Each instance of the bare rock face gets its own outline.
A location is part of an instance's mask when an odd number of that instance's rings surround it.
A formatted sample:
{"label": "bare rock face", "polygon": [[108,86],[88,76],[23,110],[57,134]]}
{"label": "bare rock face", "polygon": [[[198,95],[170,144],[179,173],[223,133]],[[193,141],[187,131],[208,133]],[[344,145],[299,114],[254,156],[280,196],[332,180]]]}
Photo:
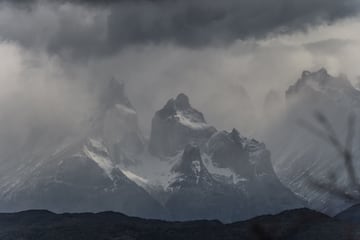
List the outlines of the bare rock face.
{"label": "bare rock face", "polygon": [[155,155],[160,156],[170,161],[177,159],[171,170],[171,177],[167,186],[167,199],[164,204],[173,219],[177,220],[210,218],[216,218],[226,222],[238,219],[245,219],[252,216],[265,213],[270,214],[279,212],[286,209],[302,207],[305,203],[285,187],[278,179],[272,166],[270,152],[263,143],[241,136],[238,130],[234,129],[230,132],[217,130],[206,123],[203,114],[191,107],[187,96],[181,94],[175,99],[170,99],[163,109],[157,112],[153,120],[152,131],[150,142],[150,151]]}
{"label": "bare rock face", "polygon": [[152,128],[149,149],[154,155],[163,156],[171,156],[183,150],[186,145],[190,143],[201,145],[217,130],[215,128],[206,123],[205,119],[202,113],[191,107],[188,97],[183,94],[179,94],[176,99],[169,100],[165,106],[159,111],[155,115],[152,121]]}
{"label": "bare rock face", "polygon": [[254,167],[250,163],[249,159],[250,157],[248,152],[244,143],[244,139],[241,139],[239,132],[234,128],[231,133],[224,131],[218,132],[211,137],[207,143],[207,151],[211,158],[213,165],[219,168],[227,169],[231,169],[231,170],[245,178],[247,178],[254,175]]}
{"label": "bare rock face", "polygon": [[169,188],[174,189],[180,189],[184,187],[198,185],[202,185],[207,188],[213,184],[214,180],[206,168],[201,157],[200,150],[197,146],[191,145],[186,145],[185,149],[179,162],[175,163],[171,170],[175,175],[175,179],[170,183]]}
{"label": "bare rock face", "polygon": [[165,204],[166,209],[170,212],[171,218],[175,220],[196,219],[220,219],[226,222],[230,222],[236,219],[247,217],[246,212],[246,208],[247,202],[244,194],[233,186],[215,179],[209,172],[204,164],[198,147],[193,145],[187,145],[180,160],[176,163],[172,169],[173,177],[168,187],[169,197]]}
{"label": "bare rock face", "polygon": [[260,213],[275,213],[286,209],[297,208],[304,206],[304,202],[296,196],[280,182],[272,166],[270,153],[264,144],[253,139],[249,139],[240,135],[240,134],[235,128],[230,132],[222,131],[215,134],[210,138],[206,145],[206,154],[211,165],[214,176],[224,180],[228,178],[227,182],[234,186],[246,196],[241,202],[246,202],[253,212]]}

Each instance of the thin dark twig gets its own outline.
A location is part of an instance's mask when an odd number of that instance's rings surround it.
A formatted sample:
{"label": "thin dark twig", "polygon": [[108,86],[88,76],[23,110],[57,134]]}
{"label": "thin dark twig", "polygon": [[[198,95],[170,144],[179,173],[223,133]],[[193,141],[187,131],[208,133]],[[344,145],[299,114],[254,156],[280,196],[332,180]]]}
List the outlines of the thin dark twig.
{"label": "thin dark twig", "polygon": [[343,147],[334,129],[331,124],[328,120],[325,115],[324,115],[320,112],[315,112],[315,116],[318,121],[323,127],[325,131],[326,132],[330,142],[333,146],[337,148],[340,153],[343,154],[344,150],[345,147]]}
{"label": "thin dark twig", "polygon": [[356,120],[356,116],[354,114],[350,114],[348,118],[348,131],[347,136],[346,145],[351,151],[353,147],[353,142],[355,135],[355,131]]}
{"label": "thin dark twig", "polygon": [[337,196],[341,198],[353,201],[360,201],[360,183],[354,166],[353,147],[353,143],[355,135],[355,126],[356,118],[354,114],[350,114],[348,118],[347,133],[345,143],[346,144],[342,145],[340,140],[335,131],[332,125],[328,120],[326,116],[320,112],[315,112],[315,119],[319,122],[323,129],[320,129],[306,122],[302,121],[300,122],[301,126],[302,126],[313,134],[331,144],[337,151],[344,160],[345,169],[348,175],[349,185],[357,191],[348,193],[343,187],[339,187],[336,183],[336,178],[335,174],[330,181],[326,183],[319,181],[309,177],[309,183],[314,187],[321,190],[328,191],[333,195]]}
{"label": "thin dark twig", "polygon": [[330,135],[330,134],[321,130],[309,123],[305,121],[299,119],[298,124],[301,126],[312,134],[325,141],[331,144],[337,151],[342,157],[344,153],[344,150],[340,143],[336,140],[334,140],[335,137]]}
{"label": "thin dark twig", "polygon": [[359,188],[359,184],[353,161],[353,156],[352,152],[355,126],[355,117],[354,115],[350,115],[348,119],[348,128],[346,144],[346,148],[344,152],[345,167],[349,175],[349,178],[351,183],[353,187]]}
{"label": "thin dark twig", "polygon": [[313,187],[319,190],[326,191],[333,195],[334,196],[350,201],[354,201],[354,202],[358,200],[358,197],[352,194],[345,191],[344,188],[337,186],[334,183],[330,182],[327,183],[321,182],[313,178],[309,178],[308,181],[312,187]]}
{"label": "thin dark twig", "polygon": [[316,127],[308,122],[307,122],[303,120],[298,120],[297,122],[300,127],[302,127],[314,135],[315,135],[319,138],[323,140],[328,142],[328,134],[325,133],[321,130],[320,130]]}

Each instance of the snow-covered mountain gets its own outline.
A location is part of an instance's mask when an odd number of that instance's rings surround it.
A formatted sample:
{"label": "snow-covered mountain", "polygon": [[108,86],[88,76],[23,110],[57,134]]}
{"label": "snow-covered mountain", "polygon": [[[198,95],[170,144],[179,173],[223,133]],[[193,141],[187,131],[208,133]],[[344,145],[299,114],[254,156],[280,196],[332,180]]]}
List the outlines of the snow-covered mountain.
{"label": "snow-covered mountain", "polygon": [[215,128],[206,123],[205,119],[202,113],[191,107],[188,97],[184,94],[180,94],[174,99],[170,99],[163,108],[156,113],[152,121],[152,128],[149,149],[151,153],[161,156],[166,156],[173,155],[183,150],[188,143],[195,143],[201,145],[217,130]]}
{"label": "snow-covered mountain", "polygon": [[[333,215],[352,204],[343,199],[329,194],[328,191],[323,191],[310,184],[310,181],[326,182],[330,181],[347,191],[351,191],[348,187],[348,177],[345,170],[344,161],[337,151],[328,141],[320,139],[314,131],[304,126],[304,122],[328,133],[316,119],[313,112],[320,112],[327,118],[339,139],[342,144],[346,144],[347,124],[347,120],[350,113],[360,114],[360,91],[353,87],[351,83],[345,76],[341,75],[337,77],[331,76],[325,69],[321,69],[315,72],[304,71],[302,75],[294,85],[290,86],[286,93],[287,103],[287,108],[285,118],[273,130],[268,141],[273,156],[274,164],[276,171],[280,178],[288,187],[302,196],[309,201],[311,207]],[[360,142],[355,131],[354,147],[353,152],[356,160],[360,157],[360,149],[357,147]],[[360,165],[355,160],[355,168],[358,169]],[[336,181],[328,176],[335,176]]]}
{"label": "snow-covered mountain", "polygon": [[[137,125],[137,115],[124,93],[122,84],[112,80],[103,94],[107,98],[100,105],[99,111],[95,113],[93,118],[87,122],[82,134],[78,136],[65,136],[50,144],[45,143],[50,139],[45,136],[29,140],[25,145],[26,151],[22,157],[22,161],[12,160],[19,164],[2,172],[0,183],[0,211],[17,211],[23,209],[47,209],[59,212],[70,211],[98,211],[111,210],[120,211],[131,215],[147,217],[166,217],[164,208],[147,192],[127,176],[128,172],[123,172],[120,167],[136,163],[137,159],[133,157],[135,152],[140,153],[144,150],[144,144]],[[39,148],[44,143],[44,149]]]}
{"label": "snow-covered mountain", "polygon": [[185,94],[179,94],[176,98],[169,100],[161,110],[155,113],[152,123],[151,136],[147,144],[138,126],[138,116],[125,93],[123,84],[111,79],[105,88],[100,100],[98,109],[94,113],[90,120],[85,121],[81,134],[69,134],[50,138],[43,132],[37,133],[38,137],[29,139],[25,146],[20,160],[2,172],[0,182],[0,211],[14,211],[35,208],[44,208],[54,211],[93,211],[114,210],[137,216],[177,220],[200,219],[218,219],[228,222],[252,217],[257,215],[279,212],[286,209],[302,207],[304,203],[300,198],[284,187],[275,174],[271,163],[270,154],[263,143],[244,137],[235,129],[230,132],[217,130],[205,121],[203,114],[191,106],[189,99]]}
{"label": "snow-covered mountain", "polygon": [[304,71],[301,77],[294,85],[290,86],[286,93],[287,98],[295,97],[299,95],[304,95],[308,96],[312,101],[315,98],[326,97],[329,101],[333,101],[338,104],[342,104],[354,108],[360,108],[360,98],[359,91],[355,89],[345,75],[341,75],[337,77],[332,76],[328,73],[326,69],[323,68],[316,72]]}
{"label": "snow-covered mountain", "polygon": [[244,138],[235,128],[230,132],[217,130],[207,123],[202,113],[192,107],[187,96],[180,93],[177,98],[169,100],[165,107],[156,113],[153,119],[152,135],[150,141],[150,149],[166,164],[173,166],[168,168],[170,172],[169,178],[164,187],[166,194],[164,204],[169,211],[172,217],[179,220],[205,218],[216,218],[228,221],[247,218],[255,215],[267,213],[274,213],[285,209],[301,207],[304,203],[289,190],[284,187],[277,177],[272,167],[270,153],[264,144],[252,139]]}

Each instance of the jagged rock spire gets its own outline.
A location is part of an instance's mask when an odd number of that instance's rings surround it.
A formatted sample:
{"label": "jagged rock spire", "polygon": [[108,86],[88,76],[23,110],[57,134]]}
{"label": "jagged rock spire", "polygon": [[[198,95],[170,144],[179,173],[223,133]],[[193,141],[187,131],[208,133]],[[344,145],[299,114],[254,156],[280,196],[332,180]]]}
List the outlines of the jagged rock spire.
{"label": "jagged rock spire", "polygon": [[182,93],[178,95],[175,100],[176,107],[179,109],[187,109],[191,107],[189,100],[189,97],[186,95]]}
{"label": "jagged rock spire", "polygon": [[121,104],[127,107],[132,108],[133,108],[125,92],[125,84],[123,81],[119,81],[114,78],[111,78],[107,83],[100,97],[100,104],[106,109],[115,105],[116,104]]}
{"label": "jagged rock spire", "polygon": [[[172,171],[179,172],[186,174],[190,174],[192,175],[201,172],[203,165],[200,152],[200,148],[199,147],[195,145],[190,144],[186,146],[181,159],[181,162],[172,169],[174,170]],[[197,164],[195,167],[195,163]]]}
{"label": "jagged rock spire", "polygon": [[156,113],[152,121],[151,137],[150,138],[149,149],[154,155],[163,156],[170,156],[182,151],[187,144],[192,143],[202,144],[204,142],[217,130],[206,122],[202,113],[192,107],[188,97],[182,93],[175,98],[169,100],[163,108]]}

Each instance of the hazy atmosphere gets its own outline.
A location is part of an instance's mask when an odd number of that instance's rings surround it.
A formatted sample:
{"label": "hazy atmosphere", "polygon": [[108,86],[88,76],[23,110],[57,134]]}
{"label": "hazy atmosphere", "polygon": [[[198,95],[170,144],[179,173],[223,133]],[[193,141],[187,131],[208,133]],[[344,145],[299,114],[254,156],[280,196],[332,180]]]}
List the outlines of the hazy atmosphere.
{"label": "hazy atmosphere", "polygon": [[[299,222],[307,222],[308,217],[335,225],[324,232],[334,237],[332,229],[346,229],[348,222],[360,224],[360,205],[350,210],[345,209],[360,203],[360,130],[360,0],[87,0],[0,0],[0,160],[0,212],[16,212],[31,209],[45,209],[56,213],[117,211],[131,216],[172,221],[216,219],[222,222],[217,231],[223,235],[228,223],[247,220],[261,215],[285,213],[285,217],[269,221],[279,223],[293,214]],[[326,227],[314,224],[315,230],[302,231],[293,239],[303,239]],[[248,239],[286,239],[275,235],[271,238],[243,238]],[[352,239],[360,239],[360,233],[354,230]],[[0,240],[2,236],[2,217],[0,213]]]}
{"label": "hazy atmosphere", "polygon": [[4,59],[0,79],[2,87],[0,91],[1,105],[1,128],[13,133],[30,126],[39,120],[51,124],[67,126],[82,117],[93,104],[97,89],[106,80],[113,77],[125,82],[129,96],[142,119],[141,126],[145,132],[149,133],[149,122],[154,111],[159,109],[166,100],[180,92],[188,94],[195,106],[205,112],[208,122],[225,129],[235,126],[251,136],[261,125],[264,98],[269,91],[276,90],[283,97],[285,90],[298,79],[303,70],[316,70],[325,66],[332,74],[346,73],[350,80],[356,84],[360,71],[356,66],[359,61],[360,19],[357,15],[360,3],[355,0],[338,1],[334,0],[296,1],[271,0],[266,2],[245,0],[237,1],[228,0],[215,3],[207,1],[133,1],[2,1],[0,5],[0,52]]}

